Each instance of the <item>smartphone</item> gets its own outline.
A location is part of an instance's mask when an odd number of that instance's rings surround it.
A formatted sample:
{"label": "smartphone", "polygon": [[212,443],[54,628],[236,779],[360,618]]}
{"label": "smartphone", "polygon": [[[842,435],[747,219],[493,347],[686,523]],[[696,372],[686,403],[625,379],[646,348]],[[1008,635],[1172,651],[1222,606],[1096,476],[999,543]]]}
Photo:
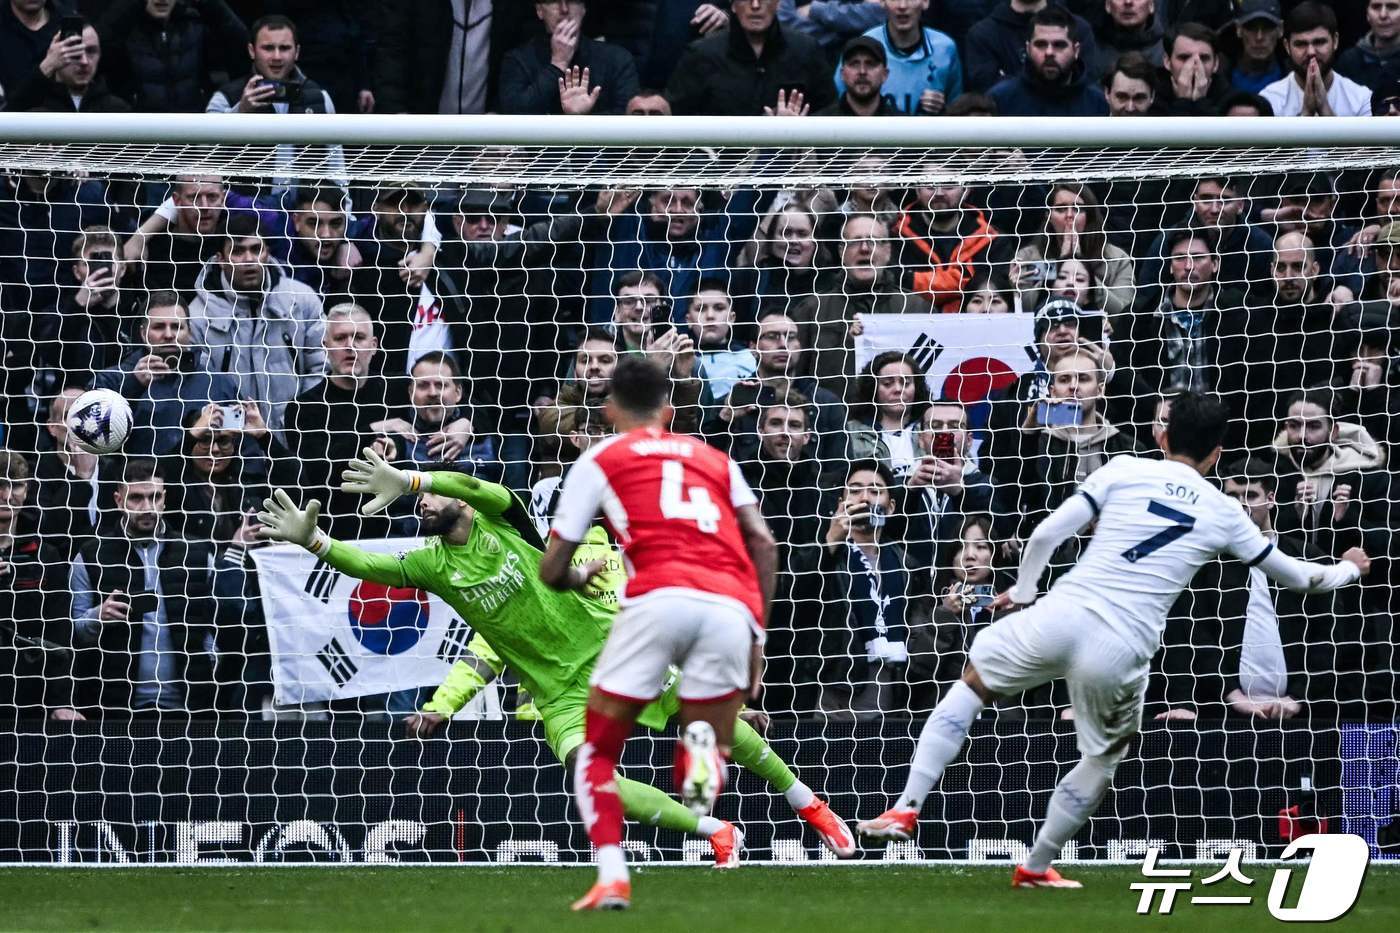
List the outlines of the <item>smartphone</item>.
{"label": "smartphone", "polygon": [[1030,262],[1027,266],[1028,274],[1031,280],[1040,284],[1047,284],[1053,281],[1057,274],[1057,266],[1055,262],[1042,260]]}
{"label": "smartphone", "polygon": [[80,37],[87,25],[86,20],[80,16],[69,15],[59,18],[58,38],[63,39],[75,36]]}
{"label": "smartphone", "polygon": [[1081,404],[1076,400],[1053,401],[1046,399],[1042,399],[1037,403],[1036,418],[1039,424],[1046,427],[1067,426],[1077,426],[1081,424],[1083,415]]}
{"label": "smartphone", "polygon": [[115,273],[113,252],[108,250],[99,250],[91,253],[87,260],[89,276],[103,269],[114,277]]}
{"label": "smartphone", "polygon": [[995,598],[995,586],[988,584],[979,584],[967,588],[964,592],[964,600],[970,608],[983,608],[989,605]]}
{"label": "smartphone", "polygon": [[883,506],[877,505],[871,506],[866,516],[858,524],[862,527],[870,529],[876,529],[884,527],[888,521],[888,517]]}
{"label": "smartphone", "polygon": [[300,94],[302,82],[274,79],[265,79],[264,84],[273,88],[272,102],[283,103],[289,102]]}
{"label": "smartphone", "polygon": [[243,407],[236,405],[225,405],[219,407],[222,414],[222,430],[240,431],[244,430],[246,416]]}
{"label": "smartphone", "polygon": [[128,620],[138,620],[149,614],[154,613],[158,610],[159,596],[153,592],[145,591],[128,594],[128,601],[131,607],[128,616]]}
{"label": "smartphone", "polygon": [[952,432],[934,432],[930,452],[931,456],[944,460],[952,460],[957,458],[956,435]]}
{"label": "smartphone", "polygon": [[652,341],[659,339],[675,327],[672,318],[672,303],[665,299],[660,299],[648,310],[648,332]]}

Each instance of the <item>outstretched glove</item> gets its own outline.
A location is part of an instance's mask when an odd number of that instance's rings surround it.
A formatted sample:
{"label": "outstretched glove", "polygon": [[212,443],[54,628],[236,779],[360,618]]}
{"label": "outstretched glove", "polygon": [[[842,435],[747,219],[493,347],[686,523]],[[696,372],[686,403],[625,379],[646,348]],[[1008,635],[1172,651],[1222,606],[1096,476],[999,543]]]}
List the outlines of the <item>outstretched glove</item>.
{"label": "outstretched glove", "polygon": [[304,509],[299,509],[284,490],[277,489],[263,503],[263,509],[257,517],[261,527],[259,531],[260,536],[268,539],[297,544],[320,555],[330,541],[317,527],[320,509],[319,501],[312,499]]}
{"label": "outstretched glove", "polygon": [[371,515],[381,511],[398,498],[406,494],[427,491],[427,475],[423,473],[399,470],[388,463],[378,452],[371,448],[364,448],[363,453],[365,459],[352,459],[342,475],[342,491],[357,494],[370,494],[375,497],[361,507],[361,514]]}

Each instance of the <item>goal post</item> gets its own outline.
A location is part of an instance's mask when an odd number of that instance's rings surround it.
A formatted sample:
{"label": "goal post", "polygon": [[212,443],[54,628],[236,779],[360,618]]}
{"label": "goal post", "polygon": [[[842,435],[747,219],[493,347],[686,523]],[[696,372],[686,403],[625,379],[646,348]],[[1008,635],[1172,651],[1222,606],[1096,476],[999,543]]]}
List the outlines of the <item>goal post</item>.
{"label": "goal post", "polygon": [[[772,751],[849,822],[879,814],[901,789],[921,724],[961,668],[1032,527],[1109,457],[1155,450],[1166,400],[1184,388],[1221,394],[1234,418],[1216,479],[1287,552],[1325,561],[1359,545],[1378,560],[1365,585],[1323,597],[1285,594],[1229,561],[1209,565],[1173,610],[1153,667],[1143,727],[1101,808],[1063,854],[1069,860],[1137,862],[1150,846],[1179,859],[1270,858],[1307,831],[1359,832],[1381,859],[1400,852],[1395,716],[1400,687],[1390,546],[1399,499],[1392,444],[1400,435],[1400,122],[1381,118],[680,118],[487,116],[0,114],[0,331],[5,389],[0,510],[0,774],[0,863],[585,862],[592,856],[539,715],[557,696],[532,697],[511,668],[490,680],[490,634],[432,592],[347,578],[298,548],[260,544],[253,512],[274,488],[321,502],[323,530],[390,558],[427,543],[411,501],[369,518],[339,485],[345,463],[367,445],[408,469],[441,462],[513,490],[541,536],[570,462],[610,429],[601,409],[617,357],[639,352],[671,369],[675,428],[727,450],[756,492],[782,551],[761,709]],[[1061,682],[991,707],[927,804],[916,841],[860,853],[863,861],[998,863],[1023,857],[1056,781],[1077,758],[1073,707]],[[822,864],[830,858],[776,787],[739,768],[716,813],[743,825],[755,861]],[[121,393],[136,418],[124,452],[95,458],[74,447],[64,417],[79,392],[96,386]],[[635,861],[703,862],[709,844],[676,831],[629,823],[626,842]],[[622,771],[669,791],[672,731],[638,729]],[[525,579],[506,566],[457,590],[483,616],[515,598]],[[407,735],[404,718],[427,705],[453,720],[431,738]],[[434,702],[434,689],[466,664],[475,672]],[[1044,584],[1073,565],[1079,543],[1068,543]]]}

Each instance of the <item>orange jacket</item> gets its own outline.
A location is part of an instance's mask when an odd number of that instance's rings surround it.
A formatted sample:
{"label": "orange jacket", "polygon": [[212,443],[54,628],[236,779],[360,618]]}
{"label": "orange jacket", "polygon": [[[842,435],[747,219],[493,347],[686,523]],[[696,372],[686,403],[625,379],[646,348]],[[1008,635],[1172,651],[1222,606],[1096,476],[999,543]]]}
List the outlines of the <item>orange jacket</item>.
{"label": "orange jacket", "polygon": [[924,295],[944,313],[959,311],[964,286],[976,275],[974,260],[987,249],[998,234],[988,221],[984,212],[976,211],[977,222],[974,231],[964,238],[946,260],[934,252],[932,243],[913,230],[910,211],[905,210],[900,216],[896,229],[899,235],[928,257],[930,268],[913,273],[913,287],[916,292]]}

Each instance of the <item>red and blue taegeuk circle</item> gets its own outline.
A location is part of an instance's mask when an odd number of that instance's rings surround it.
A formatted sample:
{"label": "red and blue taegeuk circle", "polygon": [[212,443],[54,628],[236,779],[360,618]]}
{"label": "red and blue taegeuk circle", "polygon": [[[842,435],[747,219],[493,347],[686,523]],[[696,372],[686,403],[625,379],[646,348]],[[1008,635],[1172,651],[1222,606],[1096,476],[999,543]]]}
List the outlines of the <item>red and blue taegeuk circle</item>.
{"label": "red and blue taegeuk circle", "polygon": [[409,650],[418,642],[426,630],[430,613],[427,593],[421,589],[394,587],[362,580],[351,593],[348,606],[348,618],[352,632],[365,650],[382,655],[397,655]]}

